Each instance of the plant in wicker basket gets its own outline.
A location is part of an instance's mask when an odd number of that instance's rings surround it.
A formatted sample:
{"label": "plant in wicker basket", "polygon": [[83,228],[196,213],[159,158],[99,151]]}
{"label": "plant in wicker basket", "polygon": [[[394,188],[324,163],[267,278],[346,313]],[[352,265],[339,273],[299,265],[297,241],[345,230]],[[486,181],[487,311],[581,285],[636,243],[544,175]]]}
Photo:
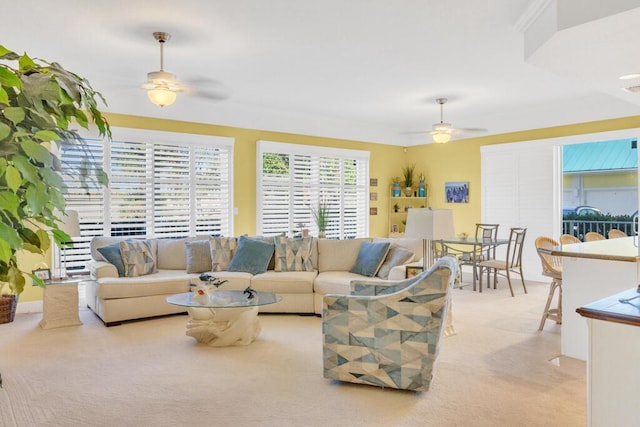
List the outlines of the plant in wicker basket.
{"label": "plant in wicker basket", "polygon": [[[0,317],[4,311],[5,300],[12,301],[15,309],[15,299],[23,290],[26,282],[25,275],[30,276],[34,282],[42,286],[44,282],[29,272],[22,271],[18,264],[16,254],[21,250],[43,255],[49,248],[51,241],[47,229],[52,233],[54,242],[60,247],[70,240],[69,236],[58,228],[61,212],[65,212],[64,186],[60,160],[55,153],[66,145],[73,145],[80,152],[88,153],[87,144],[71,126],[78,125],[88,129],[90,120],[96,126],[101,136],[111,137],[109,125],[97,107],[99,100],[106,104],[102,95],[94,90],[86,79],[66,70],[57,63],[31,58],[26,54],[20,55],[0,45],[0,289]],[[87,153],[80,163],[82,166],[69,172],[79,177],[86,189],[91,185],[107,185],[107,175]]]}

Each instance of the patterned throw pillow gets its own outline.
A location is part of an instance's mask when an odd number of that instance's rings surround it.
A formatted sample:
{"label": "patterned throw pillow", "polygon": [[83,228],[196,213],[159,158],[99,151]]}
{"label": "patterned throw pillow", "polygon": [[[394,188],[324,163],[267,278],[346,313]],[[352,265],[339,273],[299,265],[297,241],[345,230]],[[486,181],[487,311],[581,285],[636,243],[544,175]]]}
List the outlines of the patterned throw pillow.
{"label": "patterned throw pillow", "polygon": [[233,237],[216,237],[210,239],[210,245],[212,265],[211,271],[215,272],[218,271],[226,271],[236,249],[237,245],[237,240]]}
{"label": "patterned throw pillow", "polygon": [[151,244],[145,240],[129,240],[120,242],[120,248],[122,259],[124,266],[124,277],[135,277],[150,274],[156,271],[155,264],[155,257],[152,250]]}
{"label": "patterned throw pillow", "polygon": [[312,237],[307,237],[299,239],[292,239],[281,236],[275,237],[275,271],[314,271],[313,266],[311,261]]}

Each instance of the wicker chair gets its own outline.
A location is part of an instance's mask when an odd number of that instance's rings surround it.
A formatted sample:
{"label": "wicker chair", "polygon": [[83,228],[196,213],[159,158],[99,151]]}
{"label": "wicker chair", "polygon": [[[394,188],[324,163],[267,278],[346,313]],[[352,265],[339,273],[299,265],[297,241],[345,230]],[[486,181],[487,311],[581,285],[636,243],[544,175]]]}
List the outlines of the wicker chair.
{"label": "wicker chair", "polygon": [[[507,249],[506,260],[501,260],[495,259],[479,262],[479,272],[480,280],[479,291],[482,292],[482,287],[483,271],[486,269],[488,273],[494,272],[494,290],[497,285],[497,276],[501,275],[507,278],[511,296],[515,296],[513,290],[511,282],[511,274],[517,274],[520,276],[525,295],[527,291],[522,272],[522,252],[524,244],[524,240],[527,228],[511,228],[509,241]],[[488,282],[487,287],[490,287]]]}
{"label": "wicker chair", "polygon": [[562,245],[578,243],[582,243],[582,241],[576,237],[570,234],[564,234],[560,236],[560,242]]}
{"label": "wicker chair", "polygon": [[[562,257],[551,255],[540,250],[543,249],[550,249],[560,244],[552,238],[542,236],[535,239],[535,247],[542,263],[543,275],[552,278],[547,300],[539,327],[539,331],[542,331],[545,323],[547,319],[555,320],[557,324],[562,324]],[[557,308],[550,308],[556,289],[558,292]]]}
{"label": "wicker chair", "polygon": [[445,329],[451,295],[449,290],[453,285],[459,267],[454,257],[446,256],[437,261],[429,270],[411,278],[392,284],[376,282],[352,281],[350,295],[325,295],[323,299],[322,329],[323,337],[323,372],[325,378],[355,383],[425,392],[430,386],[442,335]]}
{"label": "wicker chair", "polygon": [[585,234],[585,242],[589,242],[602,240],[606,240],[606,237],[599,233],[595,232],[589,232]]}
{"label": "wicker chair", "polygon": [[608,238],[611,239],[617,238],[628,237],[626,233],[620,230],[616,229],[611,229],[608,233]]}

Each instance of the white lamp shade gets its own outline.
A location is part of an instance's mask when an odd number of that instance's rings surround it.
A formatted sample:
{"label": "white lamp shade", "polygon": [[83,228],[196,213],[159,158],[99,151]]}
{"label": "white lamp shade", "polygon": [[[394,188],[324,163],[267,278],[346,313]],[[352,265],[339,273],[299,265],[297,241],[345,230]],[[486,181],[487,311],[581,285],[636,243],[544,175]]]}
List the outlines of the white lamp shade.
{"label": "white lamp shade", "polygon": [[60,215],[61,217],[61,222],[58,223],[58,228],[66,233],[71,237],[79,237],[81,234],[80,229],[79,216],[77,211],[73,210],[67,210],[64,214]]}
{"label": "white lamp shade", "polygon": [[453,237],[455,235],[453,219],[453,211],[448,209],[413,208],[408,210],[405,232],[405,237],[429,240],[436,240]]}

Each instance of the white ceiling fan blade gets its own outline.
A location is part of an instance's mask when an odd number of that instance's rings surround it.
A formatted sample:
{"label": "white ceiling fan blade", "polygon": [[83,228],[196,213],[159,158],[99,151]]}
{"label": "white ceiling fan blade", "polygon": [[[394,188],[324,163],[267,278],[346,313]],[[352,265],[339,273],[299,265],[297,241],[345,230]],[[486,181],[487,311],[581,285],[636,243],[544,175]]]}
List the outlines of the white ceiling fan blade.
{"label": "white ceiling fan blade", "polygon": [[215,79],[197,76],[185,80],[183,84],[183,91],[191,95],[210,100],[219,101],[228,99],[231,95],[231,90],[223,84]]}
{"label": "white ceiling fan blade", "polygon": [[483,133],[488,132],[488,129],[484,128],[455,128],[458,130],[463,133]]}

